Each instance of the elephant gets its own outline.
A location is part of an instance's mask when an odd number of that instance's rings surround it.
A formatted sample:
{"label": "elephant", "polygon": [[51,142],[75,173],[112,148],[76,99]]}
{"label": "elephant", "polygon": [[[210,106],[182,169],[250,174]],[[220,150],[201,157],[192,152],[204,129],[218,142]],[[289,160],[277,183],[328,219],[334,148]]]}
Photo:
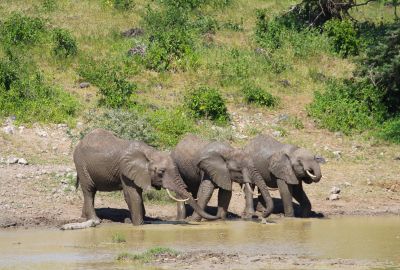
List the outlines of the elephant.
{"label": "elephant", "polygon": [[[300,204],[301,214],[302,217],[308,217],[311,212],[311,204],[307,196],[304,191],[302,183],[310,184],[319,182],[322,176],[319,161],[310,151],[290,144],[284,144],[267,135],[258,135],[245,146],[244,152],[249,155],[254,163],[256,169],[260,172],[268,187],[278,188],[282,199],[284,210],[284,215],[288,217],[294,217],[294,211],[292,201],[292,196]],[[250,203],[246,207],[253,208],[253,200],[246,200],[246,203]],[[245,193],[246,198],[252,196],[250,192]],[[262,197],[258,200],[262,202]]]}
{"label": "elephant", "polygon": [[77,145],[73,153],[73,157],[77,172],[76,188],[80,185],[83,192],[84,202],[82,210],[82,217],[100,223],[100,219],[96,215],[94,207],[94,199],[97,191],[110,191],[123,190],[124,197],[130,212],[133,225],[140,225],[144,223],[144,219],[145,211],[142,196],[142,192],[152,188],[161,189],[161,187],[165,188],[170,196],[174,199],[169,190],[174,191],[180,198],[185,198],[197,213],[204,218],[212,220],[218,217],[207,214],[196,202],[190,193],[186,190],[186,186],[179,174],[177,167],[171,157],[170,153],[159,151],[143,142],[135,140],[125,140],[119,138],[111,132],[103,129],[95,129],[86,135]]}
{"label": "elephant", "polygon": [[[273,200],[262,177],[254,167],[250,158],[243,153],[240,149],[236,149],[226,143],[217,141],[210,142],[202,139],[194,135],[186,135],[176,146],[172,152],[171,155],[178,168],[179,172],[192,195],[197,197],[199,206],[204,210],[209,201],[215,188],[219,188],[218,195],[218,208],[217,217],[225,220],[232,193],[232,180],[243,185],[250,191],[250,184],[255,184],[259,189],[266,203],[266,207],[263,217],[269,216],[273,209]],[[186,218],[186,209],[183,202],[178,202],[177,209],[177,220]],[[249,218],[255,213],[254,208],[245,208],[243,216]],[[192,220],[200,222],[201,218],[197,213],[193,213]]]}

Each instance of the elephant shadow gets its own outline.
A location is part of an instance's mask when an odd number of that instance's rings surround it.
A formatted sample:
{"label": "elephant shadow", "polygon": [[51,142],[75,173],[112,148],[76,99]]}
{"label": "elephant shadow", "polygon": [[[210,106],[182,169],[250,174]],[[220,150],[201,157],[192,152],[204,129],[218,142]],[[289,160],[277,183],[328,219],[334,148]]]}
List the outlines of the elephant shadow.
{"label": "elephant shadow", "polygon": [[[274,207],[273,214],[284,214],[284,208],[282,199],[278,198],[273,198]],[[300,206],[297,202],[293,202],[293,206],[295,215],[295,217],[301,217],[301,210]],[[325,217],[323,213],[316,212],[312,210],[308,218],[323,218]],[[256,206],[256,210],[259,211],[261,210],[260,204],[258,204],[258,198],[254,198],[254,205]]]}
{"label": "elephant shadow", "polygon": [[[215,216],[216,215],[218,211],[218,207],[214,206],[206,206],[205,210],[207,213]],[[227,219],[237,219],[241,218],[239,215],[228,211],[227,214]],[[186,212],[188,217],[192,215],[194,211],[192,207],[190,205],[186,204],[185,203]]]}

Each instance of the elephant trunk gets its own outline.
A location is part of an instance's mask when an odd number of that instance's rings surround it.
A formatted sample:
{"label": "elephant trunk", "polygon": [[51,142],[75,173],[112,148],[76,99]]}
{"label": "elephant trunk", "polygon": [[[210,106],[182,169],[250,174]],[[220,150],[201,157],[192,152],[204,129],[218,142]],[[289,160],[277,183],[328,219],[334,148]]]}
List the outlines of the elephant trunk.
{"label": "elephant trunk", "polygon": [[249,171],[252,179],[259,189],[266,203],[266,209],[263,214],[264,218],[268,217],[272,212],[274,207],[274,204],[271,196],[269,192],[266,184],[264,180],[258,171],[254,168],[249,168]]}
{"label": "elephant trunk", "polygon": [[311,181],[309,181],[309,183],[313,182],[315,183],[319,182],[322,177],[320,166],[317,164],[315,165],[310,166],[310,168],[306,169],[306,173]]}

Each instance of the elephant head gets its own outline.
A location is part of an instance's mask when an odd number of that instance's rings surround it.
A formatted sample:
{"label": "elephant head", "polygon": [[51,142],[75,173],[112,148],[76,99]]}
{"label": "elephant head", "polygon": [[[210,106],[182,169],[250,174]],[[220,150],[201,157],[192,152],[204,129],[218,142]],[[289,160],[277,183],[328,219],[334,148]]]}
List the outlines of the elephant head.
{"label": "elephant head", "polygon": [[313,182],[317,182],[322,178],[320,167],[314,155],[313,155],[307,150],[303,148],[297,148],[297,149],[289,153],[282,151],[276,153],[272,155],[269,159],[269,167],[270,171],[276,178],[284,180],[288,184],[295,185],[299,184],[299,179],[304,181],[305,183],[309,184]]}
{"label": "elephant head", "polygon": [[210,144],[207,148],[200,156],[198,163],[199,168],[210,176],[215,184],[220,188],[230,191],[232,190],[232,179],[245,184],[245,185],[256,184],[267,204],[267,208],[264,214],[265,217],[272,213],[273,207],[273,201],[270,195],[267,187],[262,177],[255,167],[250,157],[241,150],[232,148],[230,146],[220,142],[215,142]]}
{"label": "elephant head", "polygon": [[153,187],[159,189],[162,187],[166,189],[170,197],[175,200],[179,200],[171,195],[170,191],[173,191],[190,204],[196,212],[204,218],[212,220],[218,219],[216,217],[208,214],[200,208],[190,193],[186,190],[187,188],[180,175],[177,167],[169,153],[156,151],[153,153],[146,156],[143,152],[136,150],[131,151],[123,157],[120,167],[123,174],[130,179],[134,179],[135,184],[143,190],[145,191],[150,189]]}

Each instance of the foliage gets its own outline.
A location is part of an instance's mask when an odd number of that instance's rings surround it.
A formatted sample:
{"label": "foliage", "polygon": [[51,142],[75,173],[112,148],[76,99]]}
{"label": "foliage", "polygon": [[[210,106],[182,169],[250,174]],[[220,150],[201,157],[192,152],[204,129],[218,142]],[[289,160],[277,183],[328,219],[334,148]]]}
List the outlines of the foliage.
{"label": "foliage", "polygon": [[148,121],[142,114],[135,110],[109,109],[100,111],[98,110],[91,110],[86,113],[83,118],[84,122],[84,129],[80,132],[81,138],[91,131],[97,128],[102,128],[114,132],[118,137],[130,140],[138,140],[143,141],[149,144],[154,144],[156,140],[156,136],[155,131]]}
{"label": "foliage", "polygon": [[188,109],[192,112],[195,117],[199,118],[203,117],[208,119],[213,120],[219,123],[224,123],[228,121],[229,117],[225,103],[225,101],[222,97],[218,89],[212,88],[206,86],[202,86],[191,90],[186,94],[185,99],[185,104]]}
{"label": "foliage", "polygon": [[316,92],[313,103],[308,107],[308,113],[319,120],[320,125],[333,131],[341,131],[346,134],[350,134],[354,131],[363,131],[367,129],[372,128],[382,121],[385,115],[385,109],[380,102],[381,97],[375,87],[364,81],[359,82],[349,81],[339,82],[341,81],[330,81],[324,92]]}
{"label": "foliage", "polygon": [[400,144],[400,117],[399,117],[391,119],[385,122],[377,133],[377,136],[385,140],[395,143]]}
{"label": "foliage", "polygon": [[336,19],[328,21],[323,25],[324,32],[332,39],[334,50],[343,56],[346,57],[350,55],[358,55],[360,48],[360,39],[358,38],[358,34],[352,22],[348,20],[341,20]]}
{"label": "foliage", "polygon": [[144,252],[140,254],[121,253],[117,256],[116,260],[121,261],[138,261],[142,263],[148,263],[155,259],[158,256],[162,255],[166,255],[175,256],[179,254],[177,251],[170,248],[162,247],[153,247]]}
{"label": "foliage", "polygon": [[196,29],[198,32],[202,34],[209,33],[215,34],[216,30],[218,30],[219,26],[217,20],[212,17],[213,16],[204,15],[203,16],[199,16],[192,24],[192,27]]}
{"label": "foliage", "polygon": [[248,103],[253,103],[261,106],[270,107],[275,107],[278,103],[279,101],[277,97],[275,97],[271,94],[260,87],[254,86],[256,85],[249,83],[251,84],[247,84],[241,90],[244,96],[245,101]]}
{"label": "foliage", "polygon": [[134,3],[133,0],[113,0],[113,5],[115,9],[123,11],[130,10],[134,7]]}
{"label": "foliage", "polygon": [[57,9],[58,5],[57,1],[55,0],[42,0],[41,4],[41,8],[42,7],[44,11],[49,12],[55,11]]}
{"label": "foliage", "polygon": [[127,78],[129,71],[125,63],[115,63],[111,61],[101,60],[103,61],[86,60],[78,67],[78,74],[83,78],[99,88],[99,94],[100,96],[99,105],[111,108],[119,108],[123,107],[127,108],[135,106],[135,96],[136,84],[127,80]]}
{"label": "foliage", "polygon": [[46,83],[42,74],[38,71],[36,67],[29,63],[20,59],[9,56],[9,58],[0,58],[0,115],[3,116],[15,115],[18,122],[26,122],[30,123],[36,121],[46,123],[58,123],[71,122],[78,112],[79,104],[77,100],[70,94],[57,87],[52,86]]}
{"label": "foliage", "polygon": [[123,233],[117,232],[113,234],[112,237],[112,242],[115,243],[124,243],[126,242],[126,238],[125,235],[121,234]]}
{"label": "foliage", "polygon": [[26,16],[21,13],[13,12],[0,26],[0,38],[4,45],[29,44],[33,44],[37,42],[45,31],[45,23],[43,19]]}
{"label": "foliage", "polygon": [[150,121],[156,132],[156,141],[159,146],[168,147],[172,147],[176,145],[182,137],[188,133],[196,132],[195,124],[192,118],[185,113],[182,109],[177,109],[171,110],[161,109],[154,112],[150,114]]}
{"label": "foliage", "polygon": [[65,57],[72,56],[76,55],[78,51],[77,46],[76,40],[75,39],[68,30],[63,29],[59,28],[57,28],[53,30],[53,36],[54,46],[53,50],[56,55],[59,56]]}
{"label": "foliage", "polygon": [[153,190],[145,191],[143,194],[144,203],[145,202],[150,202],[155,204],[162,205],[173,203],[176,202],[169,197],[167,191],[164,189],[160,189],[162,190]]}
{"label": "foliage", "polygon": [[238,24],[238,22],[231,21],[233,20],[228,20],[228,21],[222,24],[222,27],[229,30],[237,32],[241,32],[244,31],[243,20],[243,18],[241,18],[241,20]]}

